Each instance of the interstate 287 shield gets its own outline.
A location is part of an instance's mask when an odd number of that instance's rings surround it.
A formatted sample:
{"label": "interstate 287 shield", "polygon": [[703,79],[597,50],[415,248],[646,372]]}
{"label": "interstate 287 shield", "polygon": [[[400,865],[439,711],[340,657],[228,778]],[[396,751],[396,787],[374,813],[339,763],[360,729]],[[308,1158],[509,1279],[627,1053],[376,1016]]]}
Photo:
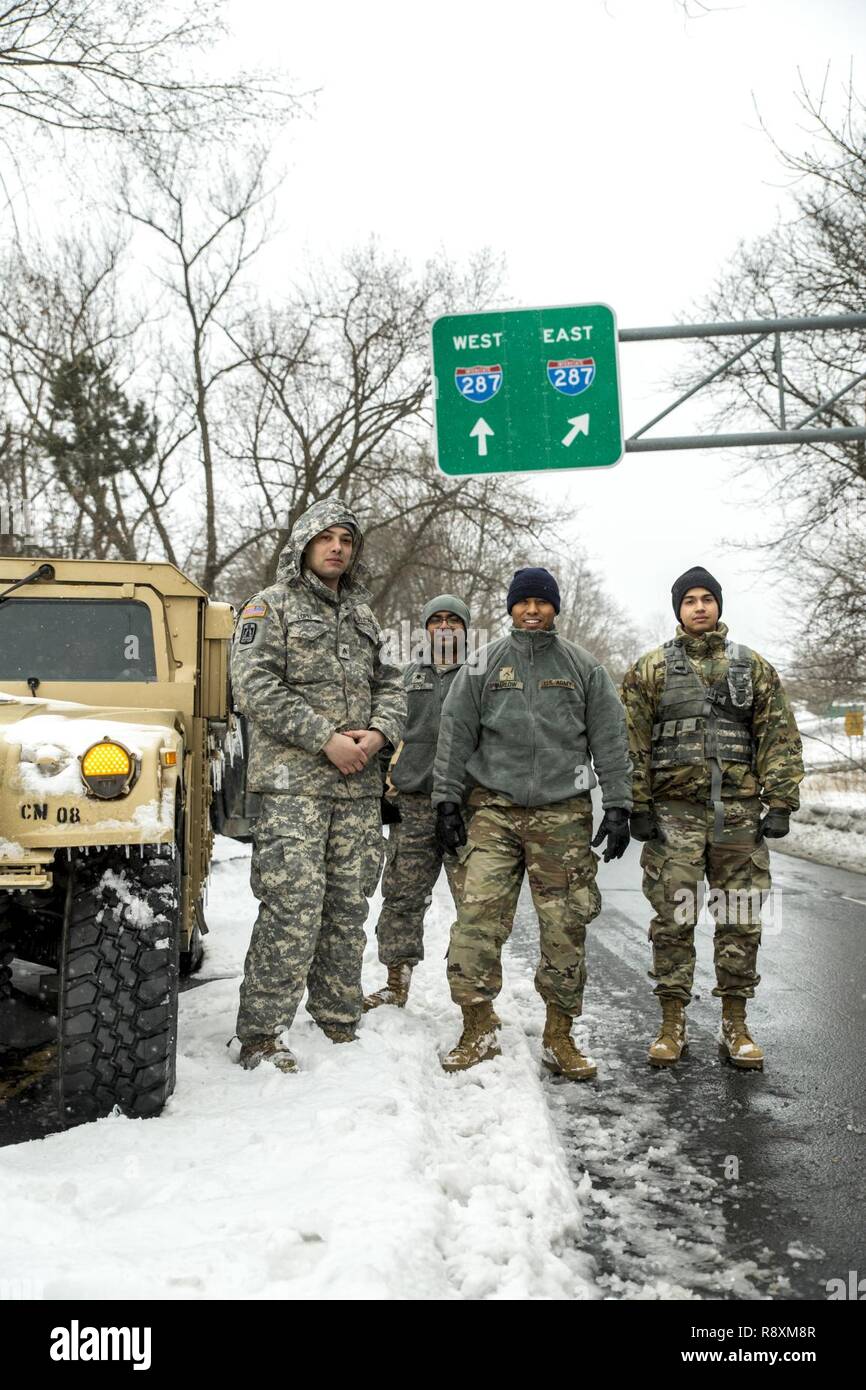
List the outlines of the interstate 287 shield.
{"label": "interstate 287 shield", "polygon": [[576,396],[587,390],[594,382],[596,374],[596,365],[594,357],[579,359],[565,359],[547,362],[547,374],[550,384],[559,392],[567,396]]}
{"label": "interstate 287 shield", "polygon": [[485,366],[458,367],[455,371],[455,385],[463,398],[475,404],[480,404],[489,400],[496,395],[502,384],[503,373],[501,364]]}

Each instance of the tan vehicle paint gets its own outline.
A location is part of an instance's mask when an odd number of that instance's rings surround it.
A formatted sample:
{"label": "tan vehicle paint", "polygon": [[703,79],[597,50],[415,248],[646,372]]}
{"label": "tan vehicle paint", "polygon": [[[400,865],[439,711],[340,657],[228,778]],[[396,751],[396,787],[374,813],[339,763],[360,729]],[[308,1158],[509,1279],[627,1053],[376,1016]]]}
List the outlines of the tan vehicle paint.
{"label": "tan vehicle paint", "polygon": [[[0,889],[50,888],[55,858],[64,851],[98,845],[130,846],[172,842],[178,810],[182,829],[182,911],[180,949],[187,950],[197,919],[202,927],[200,901],[208,872],[213,842],[209,814],[213,781],[218,778],[228,719],[228,651],[234,623],[231,606],[210,601],[206,593],[171,564],[115,561],[48,560],[55,577],[24,585],[0,605],[53,601],[92,600],[92,609],[69,608],[96,625],[100,620],[99,604],[121,599],[145,606],[136,612],[142,622],[146,611],[153,640],[154,667],[149,678],[135,680],[134,649],[123,680],[51,679],[40,674],[48,665],[36,642],[26,653],[27,677],[9,681],[0,668]],[[79,755],[106,735],[125,746],[138,762],[137,776],[127,795],[102,801],[90,793],[81,779]],[[38,567],[38,559],[0,557],[0,593]],[[72,625],[68,641],[77,639]]]}

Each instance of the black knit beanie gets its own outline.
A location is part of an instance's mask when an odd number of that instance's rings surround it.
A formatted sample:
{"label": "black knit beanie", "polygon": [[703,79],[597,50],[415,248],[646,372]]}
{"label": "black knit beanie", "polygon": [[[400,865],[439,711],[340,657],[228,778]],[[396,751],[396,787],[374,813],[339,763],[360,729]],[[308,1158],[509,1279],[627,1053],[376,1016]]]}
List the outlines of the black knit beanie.
{"label": "black knit beanie", "polygon": [[556,614],[560,613],[560,593],[556,580],[548,570],[540,568],[524,568],[516,571],[510,585],[507,596],[507,610],[510,614],[515,603],[531,597],[547,601],[553,604]]}
{"label": "black knit beanie", "polygon": [[700,566],[695,566],[683,573],[674,583],[672,587],[672,599],[674,612],[678,622],[680,621],[680,609],[684,598],[689,589],[701,587],[711,592],[717,602],[720,616],[722,611],[722,591],[719,582],[704,568]]}

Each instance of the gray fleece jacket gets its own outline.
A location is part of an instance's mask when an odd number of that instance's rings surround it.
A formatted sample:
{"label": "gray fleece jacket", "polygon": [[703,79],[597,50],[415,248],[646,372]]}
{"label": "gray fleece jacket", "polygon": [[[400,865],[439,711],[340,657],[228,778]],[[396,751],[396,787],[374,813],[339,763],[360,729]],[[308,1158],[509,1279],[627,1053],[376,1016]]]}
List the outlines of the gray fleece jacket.
{"label": "gray fleece jacket", "polygon": [[606,670],[587,651],[549,631],[528,632],[515,628],[505,637],[488,644],[465,663],[453,681],[443,707],[433,775],[433,805],[446,801],[463,803],[475,785],[506,795],[519,807],[548,805],[574,796],[601,783],[604,808],[621,807],[630,810],[632,770],[623,705]]}

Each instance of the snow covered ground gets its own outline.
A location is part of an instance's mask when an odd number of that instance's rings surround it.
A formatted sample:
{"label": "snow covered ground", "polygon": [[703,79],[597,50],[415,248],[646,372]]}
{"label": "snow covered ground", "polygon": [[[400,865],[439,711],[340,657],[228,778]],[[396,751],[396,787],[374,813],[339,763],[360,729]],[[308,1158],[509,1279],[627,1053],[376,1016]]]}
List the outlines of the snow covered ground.
{"label": "snow covered ground", "polygon": [[[0,1279],[36,1298],[592,1299],[606,1296],[593,1282],[591,1260],[579,1251],[587,1189],[574,1186],[542,1092],[537,1046],[542,1004],[529,985],[526,965],[509,959],[499,1009],[504,1022],[502,1057],[461,1077],[442,1074],[437,1061],[459,1032],[459,1014],[448,997],[443,960],[451,914],[444,879],[437,888],[426,931],[427,960],[416,972],[407,1010],[381,1009],[366,1017],[356,1045],[332,1045],[301,1010],[290,1035],[302,1072],[286,1077],[267,1067],[242,1073],[225,1045],[233,1031],[239,979],[255,906],[248,884],[248,851],[222,839],[210,891],[205,984],[182,994],[177,1091],[159,1120],[134,1121],[118,1117],[0,1150]],[[376,988],[384,975],[369,944],[364,984]]]}
{"label": "snow covered ground", "polygon": [[774,850],[836,867],[866,873],[866,750],[863,737],[849,738],[844,731],[844,719],[818,718],[801,707],[796,710],[807,774],[800,788],[801,810],[792,820],[789,837],[774,843]]}
{"label": "snow covered ground", "polygon": [[819,769],[823,767],[842,767],[848,764],[862,764],[866,755],[866,740],[862,737],[850,737],[846,735],[843,718],[827,718],[812,714],[801,705],[794,709],[802,741],[804,759],[807,769]]}

